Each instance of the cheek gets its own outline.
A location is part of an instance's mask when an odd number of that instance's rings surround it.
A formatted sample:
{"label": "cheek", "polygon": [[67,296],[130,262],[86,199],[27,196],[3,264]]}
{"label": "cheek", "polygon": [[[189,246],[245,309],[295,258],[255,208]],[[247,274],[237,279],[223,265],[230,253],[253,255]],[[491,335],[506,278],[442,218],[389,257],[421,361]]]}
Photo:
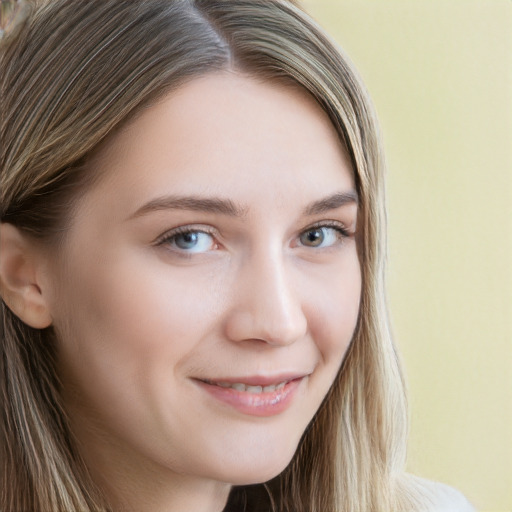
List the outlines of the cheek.
{"label": "cheek", "polygon": [[149,406],[155,387],[169,389],[173,375],[208,330],[212,309],[205,300],[201,300],[201,288],[192,281],[177,279],[136,259],[124,260],[118,257],[109,262],[106,258],[99,266],[96,262],[93,273],[90,265],[77,266],[77,271],[62,279],[60,306],[55,320],[60,342],[60,367],[63,379],[85,401],[96,408],[127,407],[129,411],[141,403]]}
{"label": "cheek", "polygon": [[[63,312],[57,316],[65,325],[67,319],[71,319],[72,329],[84,338],[117,348],[121,352],[138,349],[149,352],[152,347],[160,345],[168,348],[172,347],[178,351],[185,345],[169,343],[174,338],[179,339],[188,334],[197,324],[197,319],[206,317],[210,307],[204,297],[201,286],[188,276],[185,280],[170,271],[165,272],[157,265],[150,266],[144,258],[135,258],[127,259],[117,258],[110,262],[105,260],[101,265],[77,266],[78,270],[71,278],[67,277],[61,280],[65,283],[61,290],[59,303],[63,305]],[[87,347],[93,349],[94,345]]]}
{"label": "cheek", "polygon": [[204,290],[204,276],[180,278],[176,273],[159,265],[144,265],[136,259],[126,260],[115,258],[110,265],[106,260],[90,274],[84,265],[83,272],[63,281],[60,312],[56,321],[59,328],[59,371],[63,386],[64,400],[77,432],[83,432],[84,428],[105,433],[107,439],[116,439],[155,460],[176,455],[190,447],[185,441],[182,447],[174,438],[183,440],[177,433],[192,432],[197,416],[187,423],[190,418],[172,413],[176,411],[185,411],[189,405],[186,400],[189,390],[183,377],[211,330],[218,313],[212,296]]}
{"label": "cheek", "polygon": [[342,269],[334,269],[329,275],[319,282],[318,286],[314,292],[315,302],[308,303],[309,311],[309,325],[310,331],[326,364],[339,367],[352,338],[357,322],[359,314],[361,290],[361,274],[359,264],[355,252],[353,257],[344,262]]}

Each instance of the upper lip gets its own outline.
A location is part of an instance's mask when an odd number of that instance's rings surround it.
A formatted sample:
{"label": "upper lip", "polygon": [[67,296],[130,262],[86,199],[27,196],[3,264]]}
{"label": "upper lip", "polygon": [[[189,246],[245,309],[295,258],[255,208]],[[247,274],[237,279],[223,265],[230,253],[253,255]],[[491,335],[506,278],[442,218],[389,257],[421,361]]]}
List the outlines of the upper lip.
{"label": "upper lip", "polygon": [[294,372],[292,373],[284,373],[273,375],[268,375],[264,376],[260,375],[228,377],[197,378],[194,379],[197,380],[208,383],[230,383],[228,384],[242,383],[251,386],[265,386],[276,385],[283,382],[287,382],[308,376],[312,372]]}

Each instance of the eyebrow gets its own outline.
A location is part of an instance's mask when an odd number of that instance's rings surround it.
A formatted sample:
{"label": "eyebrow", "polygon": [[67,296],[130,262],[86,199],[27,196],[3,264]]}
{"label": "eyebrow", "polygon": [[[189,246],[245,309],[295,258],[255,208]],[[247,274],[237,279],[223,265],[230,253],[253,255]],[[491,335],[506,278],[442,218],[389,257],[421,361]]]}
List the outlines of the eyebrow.
{"label": "eyebrow", "polygon": [[[248,208],[237,204],[230,200],[216,197],[208,198],[196,196],[185,196],[170,195],[156,198],[145,204],[129,217],[134,218],[142,216],[152,212],[167,210],[186,210],[210,213],[215,213],[235,217],[243,217],[247,214]],[[356,191],[349,191],[334,194],[311,203],[303,210],[303,215],[310,216],[319,214],[342,207],[347,204],[358,203],[358,197]]]}
{"label": "eyebrow", "polygon": [[304,210],[304,216],[310,216],[323,213],[328,211],[337,209],[347,204],[358,204],[358,194],[352,190],[350,191],[337,193],[309,204]]}
{"label": "eyebrow", "polygon": [[182,196],[171,195],[157,198],[150,201],[137,210],[130,218],[139,217],[152,212],[164,210],[186,210],[213,213],[217,213],[235,217],[243,217],[246,213],[247,209],[237,205],[232,201],[228,199],[214,198],[206,198],[195,196]]}

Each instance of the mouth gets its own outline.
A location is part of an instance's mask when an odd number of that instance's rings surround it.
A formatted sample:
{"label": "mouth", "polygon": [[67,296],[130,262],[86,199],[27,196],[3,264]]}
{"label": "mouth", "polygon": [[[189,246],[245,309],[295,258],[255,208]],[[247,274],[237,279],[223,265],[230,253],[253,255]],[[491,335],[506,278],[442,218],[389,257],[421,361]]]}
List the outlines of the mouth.
{"label": "mouth", "polygon": [[276,384],[264,385],[251,385],[246,383],[240,382],[216,381],[204,380],[204,382],[210,385],[217,386],[226,389],[233,389],[237,391],[250,393],[255,394],[268,393],[274,392],[277,390],[283,389],[289,381],[282,381]]}
{"label": "mouth", "polygon": [[282,413],[292,405],[294,397],[301,386],[307,379],[310,374],[293,375],[270,378],[260,377],[241,377],[226,379],[194,379],[201,388],[218,401],[244,414],[263,417],[276,415]]}

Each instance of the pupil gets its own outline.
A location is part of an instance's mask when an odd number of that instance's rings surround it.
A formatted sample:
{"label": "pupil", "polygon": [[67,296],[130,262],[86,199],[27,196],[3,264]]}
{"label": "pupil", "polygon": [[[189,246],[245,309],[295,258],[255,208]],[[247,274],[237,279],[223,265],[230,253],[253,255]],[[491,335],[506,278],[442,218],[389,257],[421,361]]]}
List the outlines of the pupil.
{"label": "pupil", "polygon": [[180,236],[176,241],[176,244],[181,248],[189,248],[193,246],[197,243],[198,235],[199,234],[191,232],[189,233],[185,233]]}
{"label": "pupil", "polygon": [[323,233],[321,230],[315,229],[317,230],[312,230],[307,232],[306,235],[306,244],[311,245],[317,245],[323,242]]}

